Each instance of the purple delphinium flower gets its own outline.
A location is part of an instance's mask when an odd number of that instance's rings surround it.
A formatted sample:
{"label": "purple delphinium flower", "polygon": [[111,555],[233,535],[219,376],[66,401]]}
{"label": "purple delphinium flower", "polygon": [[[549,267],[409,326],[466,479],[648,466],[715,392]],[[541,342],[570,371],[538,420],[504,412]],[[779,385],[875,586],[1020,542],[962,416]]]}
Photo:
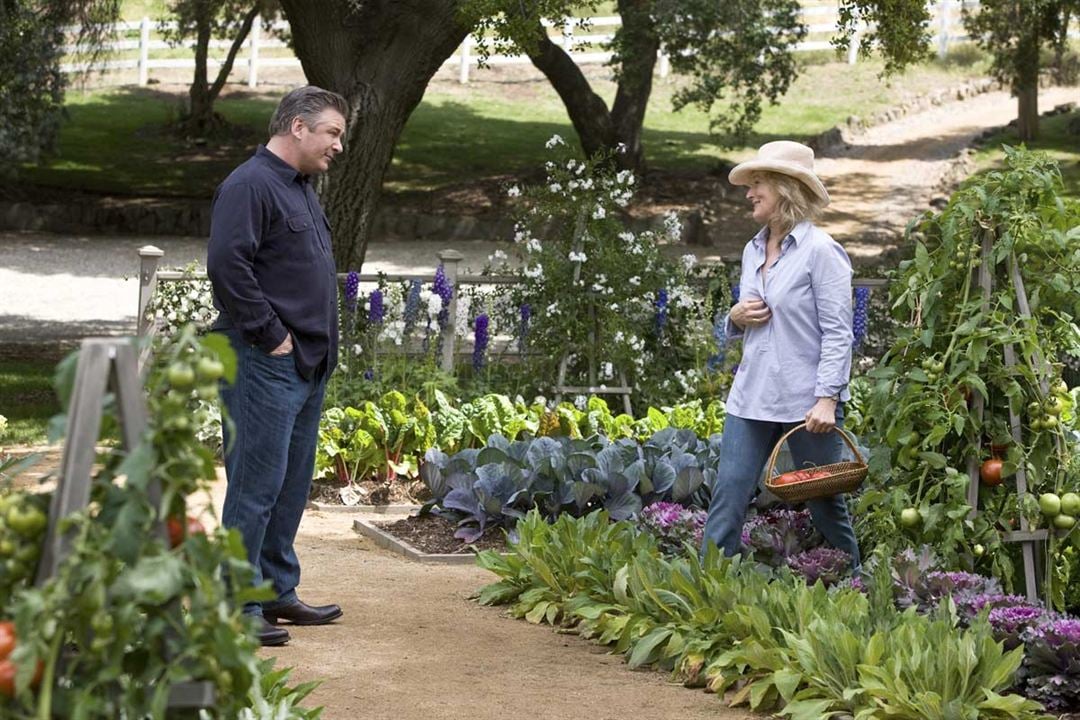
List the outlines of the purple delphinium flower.
{"label": "purple delphinium flower", "polygon": [[359,286],[359,276],[357,272],[350,270],[347,274],[344,288],[345,296],[345,306],[350,311],[354,311],[356,308]]}
{"label": "purple delphinium flower", "polygon": [[371,325],[382,325],[385,314],[385,309],[383,293],[380,289],[376,289],[371,294],[369,300],[369,309],[368,320]]}
{"label": "purple delphinium flower", "polygon": [[363,374],[364,379],[371,382],[374,378],[374,373],[373,369],[369,368],[369,369],[365,370]]}
{"label": "purple delphinium flower", "polygon": [[845,551],[824,546],[820,546],[797,554],[788,558],[788,565],[795,572],[804,577],[807,584],[811,585],[820,580],[826,587],[836,584],[847,574],[851,564],[851,556]]}
{"label": "purple delphinium flower", "polygon": [[741,291],[740,284],[736,283],[731,286],[731,291],[733,302],[735,303],[739,302]]}
{"label": "purple delphinium flower", "polygon": [[524,352],[526,344],[532,312],[531,305],[527,303],[521,305],[519,310],[520,316],[520,320],[518,338],[519,351]]}
{"label": "purple delphinium flower", "polygon": [[422,287],[422,283],[415,279],[411,281],[404,308],[403,318],[405,325],[404,332],[407,336],[415,325],[419,317],[420,307],[420,298]]}
{"label": "purple delphinium flower", "polygon": [[474,322],[474,345],[472,361],[474,370],[478,371],[483,367],[484,361],[484,357],[489,341],[489,317],[485,314],[478,315]]}
{"label": "purple delphinium flower", "polygon": [[853,347],[858,350],[866,336],[868,325],[868,314],[870,294],[870,288],[864,287],[859,287],[855,289],[855,300],[853,314]]}
{"label": "purple delphinium flower", "polygon": [[445,274],[444,266],[440,264],[436,271],[433,283],[433,292],[441,298],[442,302],[442,308],[439,313],[438,320],[440,328],[445,328],[449,317],[449,307],[451,299],[453,295],[453,288]]}
{"label": "purple delphinium flower", "polygon": [[656,309],[656,317],[657,333],[660,334],[662,333],[667,320],[668,299],[668,292],[665,288],[661,288],[657,293],[655,303]]}

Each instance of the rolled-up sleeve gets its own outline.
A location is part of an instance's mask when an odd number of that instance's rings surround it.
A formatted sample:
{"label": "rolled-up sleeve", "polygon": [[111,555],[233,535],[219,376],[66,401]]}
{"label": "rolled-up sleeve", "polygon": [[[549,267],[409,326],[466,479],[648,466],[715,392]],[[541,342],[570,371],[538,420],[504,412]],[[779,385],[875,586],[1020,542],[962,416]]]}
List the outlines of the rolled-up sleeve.
{"label": "rolled-up sleeve", "polygon": [[257,189],[247,184],[226,184],[220,188],[214,199],[211,218],[211,227],[207,258],[207,270],[214,292],[225,311],[232,326],[241,332],[243,339],[270,353],[286,339],[288,331],[264,295],[257,279],[254,266],[256,251],[262,238],[264,225],[264,205]]}
{"label": "rolled-up sleeve", "polygon": [[846,388],[849,382],[851,366],[851,350],[853,338],[852,323],[852,270],[850,260],[843,248],[833,241],[821,246],[815,254],[811,267],[812,281],[818,321],[822,334],[821,349],[815,384],[815,397],[830,397],[838,394]]}

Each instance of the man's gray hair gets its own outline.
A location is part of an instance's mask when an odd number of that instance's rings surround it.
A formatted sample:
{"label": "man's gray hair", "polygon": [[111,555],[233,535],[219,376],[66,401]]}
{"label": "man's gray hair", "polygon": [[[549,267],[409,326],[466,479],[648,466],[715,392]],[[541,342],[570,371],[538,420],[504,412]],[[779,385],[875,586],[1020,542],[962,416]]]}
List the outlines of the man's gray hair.
{"label": "man's gray hair", "polygon": [[347,119],[350,111],[346,100],[339,94],[311,85],[307,85],[290,91],[280,101],[270,121],[269,128],[270,137],[286,134],[290,131],[294,119],[299,116],[309,128],[314,128],[320,114],[327,109],[335,110]]}

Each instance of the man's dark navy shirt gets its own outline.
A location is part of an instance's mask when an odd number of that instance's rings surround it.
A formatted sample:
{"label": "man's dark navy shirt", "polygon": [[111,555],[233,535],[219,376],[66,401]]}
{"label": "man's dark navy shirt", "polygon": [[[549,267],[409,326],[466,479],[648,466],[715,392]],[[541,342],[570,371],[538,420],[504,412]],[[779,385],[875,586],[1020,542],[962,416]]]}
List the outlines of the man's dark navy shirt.
{"label": "man's dark navy shirt", "polygon": [[213,201],[207,268],[213,288],[214,303],[220,314],[213,329],[238,331],[246,342],[270,354],[292,333],[296,370],[308,380],[320,369],[328,376],[336,365],[338,352],[338,327],[336,270],[331,250],[330,227],[308,178],[261,145],[252,157],[234,170],[218,188]]}

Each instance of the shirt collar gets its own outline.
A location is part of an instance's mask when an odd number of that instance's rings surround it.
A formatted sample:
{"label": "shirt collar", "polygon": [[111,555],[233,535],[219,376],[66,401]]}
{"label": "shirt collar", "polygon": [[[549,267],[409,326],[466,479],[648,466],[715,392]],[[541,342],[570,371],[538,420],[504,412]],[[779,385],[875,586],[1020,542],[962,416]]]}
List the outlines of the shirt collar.
{"label": "shirt collar", "polygon": [[[791,238],[797,246],[807,237],[813,224],[808,220],[803,220],[796,224],[784,239]],[[768,227],[766,226],[760,229],[751,240],[759,250],[764,248],[764,244],[768,233]]]}
{"label": "shirt collar", "polygon": [[261,143],[257,148],[255,155],[262,160],[283,180],[287,183],[307,181],[307,177],[301,173],[263,145]]}

